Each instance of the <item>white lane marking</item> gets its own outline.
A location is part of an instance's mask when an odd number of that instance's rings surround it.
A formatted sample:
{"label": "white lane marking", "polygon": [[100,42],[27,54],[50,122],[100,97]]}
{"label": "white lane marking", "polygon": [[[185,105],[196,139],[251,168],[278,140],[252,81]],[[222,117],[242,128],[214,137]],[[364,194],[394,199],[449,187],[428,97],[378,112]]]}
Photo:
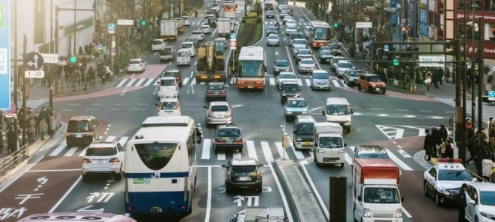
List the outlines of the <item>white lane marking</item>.
{"label": "white lane marking", "polygon": [[285,149],[285,148],[282,147],[282,143],[280,142],[275,142],[276,147],[280,156],[280,158],[284,158],[285,156],[285,159],[289,159],[289,157]]}
{"label": "white lane marking", "polygon": [[407,217],[412,218],[412,216],[403,206],[402,209],[404,213],[404,215],[405,213]]}
{"label": "white lane marking", "polygon": [[116,137],[114,136],[111,136],[107,137],[108,138],[104,141],[107,142],[113,142],[114,141]]}
{"label": "white lane marking", "polygon": [[306,85],[309,86],[311,85],[310,82],[311,84],[310,79],[305,79]]}
{"label": "white lane marking", "polygon": [[386,149],[388,154],[390,158],[391,159],[400,167],[404,170],[409,171],[410,171],[414,170],[402,161],[394,154],[388,149]]}
{"label": "white lane marking", "polygon": [[332,80],[333,83],[335,87],[341,87],[337,80]]}
{"label": "white lane marking", "polygon": [[208,181],[207,198],[207,204],[206,209],[205,222],[209,222],[210,220],[211,207],[212,197],[212,175],[211,177],[212,171],[210,165],[208,168]]}
{"label": "white lane marking", "polygon": [[149,79],[145,84],[144,86],[146,87],[147,86],[151,85],[154,81],[154,79]]}
{"label": "white lane marking", "polygon": [[66,152],[64,156],[71,156],[77,151],[78,147],[73,147],[71,148]]}
{"label": "white lane marking", "polygon": [[246,145],[248,150],[248,154],[249,158],[252,158],[258,160],[255,147],[254,142],[250,140],[248,140],[247,142],[246,140]]}
{"label": "white lane marking", "polygon": [[269,78],[270,85],[275,85],[275,78]]}
{"label": "white lane marking", "polygon": [[86,155],[86,152],[87,148],[86,148],[78,155],[82,157]]}
{"label": "white lane marking", "polygon": [[93,104],[89,104],[92,106],[100,106],[104,104],[95,103]]}
{"label": "white lane marking", "polygon": [[269,142],[263,141],[261,143],[262,150],[265,157],[265,161],[266,159],[267,163],[275,161],[274,160],[274,159],[272,155],[272,153],[270,149],[270,147],[268,143]]}
{"label": "white lane marking", "polygon": [[136,86],[140,86],[146,79],[139,79],[139,80],[136,84]]}
{"label": "white lane marking", "polygon": [[302,160],[301,163],[303,171],[305,175],[308,180],[310,186],[318,201],[320,206],[323,210],[326,218],[328,221],[329,217],[329,213],[328,209],[325,205],[322,199],[311,178],[305,166],[307,165],[307,161],[306,160]]}
{"label": "white lane marking", "polygon": [[190,76],[190,78],[192,78],[194,74],[194,71],[191,71]]}
{"label": "white lane marking", "polygon": [[[284,209],[286,209],[289,221],[289,222],[293,222],[294,220],[293,221],[291,210],[288,204],[285,193],[277,176],[274,176],[275,181],[277,185],[278,189],[281,194],[282,200],[284,205]],[[272,165],[270,161],[268,164],[268,165],[273,175],[276,175]],[[311,180],[310,181],[311,183]]]}
{"label": "white lane marking", "polygon": [[346,162],[350,165],[352,165],[353,160],[347,152],[345,154],[345,158]]}
{"label": "white lane marking", "polygon": [[129,138],[130,137],[121,137],[119,140],[119,144],[124,147],[125,147],[125,145],[127,141]]}
{"label": "white lane marking", "polygon": [[233,152],[233,159],[241,159],[242,158],[242,154],[239,152]]}
{"label": "white lane marking", "polygon": [[195,78],[191,81],[190,85],[196,85],[196,79]]}
{"label": "white lane marking", "polygon": [[303,86],[302,80],[301,79],[297,79],[298,84],[299,86]]}
{"label": "white lane marking", "polygon": [[126,85],[125,87],[129,87],[133,85],[133,83],[138,79],[131,79]]}
{"label": "white lane marking", "polygon": [[51,151],[53,152],[48,155],[50,156],[57,156],[67,145],[65,141],[63,142],[53,151]]}
{"label": "white lane marking", "polygon": [[210,143],[212,142],[211,139],[204,139],[203,141],[202,158],[203,159],[210,159],[210,152],[212,144]]}
{"label": "white lane marking", "polygon": [[48,172],[68,172],[77,171],[81,171],[81,169],[79,168],[75,168],[73,169],[61,169],[45,170],[31,170],[27,171],[27,173],[31,173]]}
{"label": "white lane marking", "polygon": [[398,150],[399,153],[405,158],[412,158],[412,156],[405,151],[403,150]]}
{"label": "white lane marking", "polygon": [[226,156],[225,152],[218,152],[217,155],[217,160],[222,160],[222,161],[226,160]]}
{"label": "white lane marking", "polygon": [[298,160],[302,160],[305,159],[303,153],[301,151],[295,150],[294,146],[293,148],[293,151],[295,155]]}
{"label": "white lane marking", "polygon": [[61,111],[65,112],[70,111],[74,111],[74,109],[61,109]]}
{"label": "white lane marking", "polygon": [[72,191],[81,180],[82,179],[82,175],[78,177],[78,178],[73,184],[59,200],[50,210],[48,213],[51,213],[55,211],[58,207]]}
{"label": "white lane marking", "polygon": [[116,87],[118,88],[123,86],[128,79],[122,79]]}
{"label": "white lane marking", "polygon": [[198,84],[203,85],[207,84],[205,83],[207,82],[201,82]]}
{"label": "white lane marking", "polygon": [[183,79],[183,85],[187,85],[187,84],[190,79],[191,78],[187,77]]}

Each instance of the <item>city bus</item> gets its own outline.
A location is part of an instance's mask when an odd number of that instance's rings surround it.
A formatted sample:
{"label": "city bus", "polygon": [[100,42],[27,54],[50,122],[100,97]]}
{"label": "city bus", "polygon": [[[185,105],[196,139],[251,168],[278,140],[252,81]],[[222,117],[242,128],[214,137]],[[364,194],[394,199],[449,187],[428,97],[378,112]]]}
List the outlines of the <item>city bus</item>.
{"label": "city bus", "polygon": [[328,23],[321,21],[311,21],[310,24],[310,33],[309,37],[311,46],[313,48],[318,48],[322,46],[327,45],[330,43],[331,35],[331,31],[330,26]]}
{"label": "city bus", "polygon": [[224,17],[230,18],[231,17],[236,17],[237,3],[233,0],[226,0],[223,4],[223,9]]}
{"label": "city bus", "polygon": [[239,89],[264,89],[265,84],[265,80],[264,76],[266,71],[266,67],[264,64],[265,59],[265,55],[264,48],[260,46],[245,46],[247,47],[242,47],[238,57],[238,62],[237,85]]}
{"label": "city bus", "polygon": [[124,190],[125,212],[131,214],[152,214],[156,215],[175,214],[189,214],[192,210],[192,197],[196,182],[196,144],[201,144],[201,131],[195,125],[193,119],[187,116],[153,116],[147,118],[133,137],[127,144],[124,164],[125,168],[124,178],[125,186]]}

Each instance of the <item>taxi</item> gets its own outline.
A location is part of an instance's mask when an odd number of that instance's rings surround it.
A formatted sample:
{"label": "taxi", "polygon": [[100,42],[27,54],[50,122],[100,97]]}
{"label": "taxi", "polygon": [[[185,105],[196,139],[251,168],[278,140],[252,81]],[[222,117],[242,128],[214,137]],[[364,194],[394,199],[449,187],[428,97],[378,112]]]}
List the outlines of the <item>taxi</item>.
{"label": "taxi", "polygon": [[425,196],[429,196],[433,197],[437,206],[440,206],[444,204],[456,204],[456,197],[462,184],[471,182],[473,179],[461,163],[461,159],[439,158],[437,164],[433,166],[424,172],[424,178],[423,187]]}
{"label": "taxi", "polygon": [[298,96],[294,96],[296,97],[291,97],[287,98],[287,101],[284,106],[284,114],[286,119],[293,118],[294,118],[299,115],[304,115],[308,114],[308,106],[306,102],[303,97]]}

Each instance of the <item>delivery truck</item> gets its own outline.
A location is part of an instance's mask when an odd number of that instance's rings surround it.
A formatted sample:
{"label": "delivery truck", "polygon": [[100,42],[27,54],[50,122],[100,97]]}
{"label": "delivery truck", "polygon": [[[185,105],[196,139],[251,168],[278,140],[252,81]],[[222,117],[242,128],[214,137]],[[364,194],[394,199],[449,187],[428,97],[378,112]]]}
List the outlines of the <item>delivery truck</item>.
{"label": "delivery truck", "polygon": [[217,20],[217,29],[218,37],[221,37],[230,38],[231,28],[231,20],[228,18],[221,18]]}
{"label": "delivery truck", "polygon": [[176,41],[178,33],[177,22],[177,20],[161,20],[160,27],[161,38],[165,41]]}
{"label": "delivery truck", "polygon": [[314,154],[314,161],[318,167],[324,164],[339,164],[341,168],[344,166],[345,158],[345,148],[346,144],[344,143],[343,134],[343,128],[340,124],[332,122],[319,122],[314,124],[313,132]]}
{"label": "delivery truck", "polygon": [[370,159],[358,158],[354,160],[353,175],[353,213],[355,220],[365,222],[379,221],[402,222],[402,203],[405,199],[400,196],[399,187],[400,179],[399,167],[390,159]]}

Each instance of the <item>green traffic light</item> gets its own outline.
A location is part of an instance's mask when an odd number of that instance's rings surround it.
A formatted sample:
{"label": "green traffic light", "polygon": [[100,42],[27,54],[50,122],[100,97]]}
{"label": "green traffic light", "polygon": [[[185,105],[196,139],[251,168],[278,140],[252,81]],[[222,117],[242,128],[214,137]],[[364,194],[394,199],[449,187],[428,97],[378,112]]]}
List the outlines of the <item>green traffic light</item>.
{"label": "green traffic light", "polygon": [[336,28],[338,28],[339,24],[336,22],[334,22],[333,26]]}
{"label": "green traffic light", "polygon": [[393,62],[393,66],[399,66],[400,63],[398,59],[394,59]]}
{"label": "green traffic light", "polygon": [[76,63],[77,62],[77,58],[75,56],[71,56],[69,59],[69,62],[72,63]]}
{"label": "green traffic light", "polygon": [[142,26],[146,26],[146,21],[142,20],[141,23]]}

